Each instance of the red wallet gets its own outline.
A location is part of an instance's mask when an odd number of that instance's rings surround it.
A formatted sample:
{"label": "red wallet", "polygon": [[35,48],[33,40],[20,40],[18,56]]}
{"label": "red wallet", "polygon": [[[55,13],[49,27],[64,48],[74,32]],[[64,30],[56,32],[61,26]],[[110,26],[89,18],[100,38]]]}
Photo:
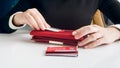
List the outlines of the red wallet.
{"label": "red wallet", "polygon": [[80,41],[84,39],[84,37],[79,39],[75,39],[73,35],[72,34],[73,30],[62,30],[57,32],[45,30],[46,31],[38,30],[32,30],[30,33],[31,36],[32,34],[32,40],[35,40],[37,42],[49,43],[58,44],[73,45],[77,45],[78,41]]}

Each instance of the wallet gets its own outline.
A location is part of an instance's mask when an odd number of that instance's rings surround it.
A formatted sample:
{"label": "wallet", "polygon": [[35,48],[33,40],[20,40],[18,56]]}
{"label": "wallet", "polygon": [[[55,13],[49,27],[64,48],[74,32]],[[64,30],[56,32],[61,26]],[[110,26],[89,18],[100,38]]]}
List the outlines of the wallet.
{"label": "wallet", "polygon": [[82,41],[85,37],[79,39],[75,39],[73,35],[72,34],[73,30],[61,30],[56,32],[54,31],[43,30],[45,31],[41,30],[32,30],[30,33],[31,36],[32,34],[32,40],[36,41],[37,42],[47,43],[56,44],[70,45],[75,45],[75,47],[78,43],[78,41]]}

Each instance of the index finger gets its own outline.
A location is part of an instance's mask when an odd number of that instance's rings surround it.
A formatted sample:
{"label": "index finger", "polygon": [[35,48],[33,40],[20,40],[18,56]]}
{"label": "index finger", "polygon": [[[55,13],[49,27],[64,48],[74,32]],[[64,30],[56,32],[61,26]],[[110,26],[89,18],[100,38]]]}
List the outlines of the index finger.
{"label": "index finger", "polygon": [[90,34],[98,31],[99,29],[96,27],[89,25],[91,26],[85,26],[77,30],[73,31],[72,35],[76,36],[75,37],[75,39],[78,39],[82,37]]}

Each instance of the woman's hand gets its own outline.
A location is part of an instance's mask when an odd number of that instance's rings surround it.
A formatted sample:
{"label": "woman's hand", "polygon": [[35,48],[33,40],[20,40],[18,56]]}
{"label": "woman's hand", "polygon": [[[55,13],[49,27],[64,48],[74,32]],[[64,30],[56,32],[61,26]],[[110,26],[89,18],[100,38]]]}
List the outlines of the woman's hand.
{"label": "woman's hand", "polygon": [[29,9],[22,13],[17,14],[14,16],[13,23],[14,25],[19,26],[24,24],[28,24],[31,28],[38,30],[41,30],[39,29],[44,30],[45,28],[49,28],[50,27],[49,23],[48,25],[44,18],[37,9],[33,8],[34,9]]}
{"label": "woman's hand", "polygon": [[86,48],[93,48],[100,45],[104,44],[108,44],[113,42],[119,39],[120,39],[120,31],[113,27],[104,28],[96,25],[88,25],[90,26],[85,26],[79,29],[74,31],[72,34],[74,35],[75,39],[78,39],[84,36],[87,36],[87,38],[86,38],[82,41],[78,42],[78,46],[80,46]]}

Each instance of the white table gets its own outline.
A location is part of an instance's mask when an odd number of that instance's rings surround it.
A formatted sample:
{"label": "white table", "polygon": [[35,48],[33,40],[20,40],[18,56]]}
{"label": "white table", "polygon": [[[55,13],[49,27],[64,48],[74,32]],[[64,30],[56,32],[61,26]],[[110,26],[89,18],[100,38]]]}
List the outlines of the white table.
{"label": "white table", "polygon": [[116,42],[108,45],[99,47],[92,49],[85,49],[79,48],[79,56],[77,57],[68,57],[50,56],[46,56],[44,55],[46,48],[48,44],[38,43],[35,42],[31,40],[31,35],[30,37],[29,32],[19,31],[16,32],[11,34],[0,34],[0,68],[120,68],[120,42]]}

